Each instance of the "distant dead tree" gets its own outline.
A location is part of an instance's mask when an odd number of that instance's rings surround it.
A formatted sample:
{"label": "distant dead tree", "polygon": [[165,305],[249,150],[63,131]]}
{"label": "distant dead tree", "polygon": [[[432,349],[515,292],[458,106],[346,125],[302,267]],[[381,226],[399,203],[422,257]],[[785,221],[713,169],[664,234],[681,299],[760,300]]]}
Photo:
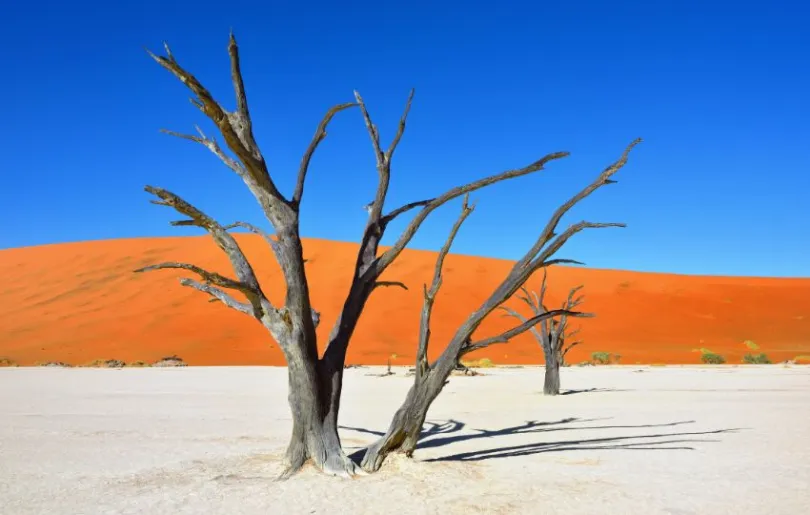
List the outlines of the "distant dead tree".
{"label": "distant dead tree", "polygon": [[[504,171],[451,189],[437,196],[412,202],[387,211],[384,207],[389,187],[392,158],[403,135],[413,95],[411,91],[395,135],[387,150],[382,147],[378,131],[361,96],[355,91],[355,102],[338,104],[327,111],[302,157],[294,190],[289,197],[281,193],[271,175],[264,156],[256,142],[235,38],[231,35],[228,46],[236,108],[230,112],[188,71],[181,66],[166,44],[164,57],[149,53],[157,63],[178,78],[192,93],[191,103],[213,122],[230,153],[197,127],[196,134],[167,133],[204,146],[242,179],[258,203],[275,234],[270,234],[245,221],[223,225],[174,193],[148,185],[145,190],[155,196],[153,203],[172,208],[185,217],[172,225],[198,227],[206,230],[229,259],[235,277],[229,277],[188,263],[166,262],[142,268],[139,272],[163,269],[180,269],[194,274],[198,279],[182,278],[180,284],[200,291],[229,307],[259,321],[281,348],[288,366],[289,400],[293,421],[292,435],[285,455],[286,467],[282,477],[288,477],[309,461],[328,474],[348,477],[361,472],[342,450],[338,432],[338,418],[346,354],[354,330],[365,305],[373,291],[382,286],[405,286],[400,282],[381,280],[381,276],[397,258],[432,212],[449,201],[501,181],[528,175],[544,169],[546,163],[569,156],[567,152],[551,153],[523,167]],[[299,226],[300,213],[308,170],[314,153],[327,134],[327,127],[337,113],[357,106],[361,112],[374,152],[378,177],[375,196],[370,205],[350,285],[341,311],[330,333],[323,355],[319,358],[315,329],[320,319],[311,302]],[[239,227],[262,236],[277,259],[286,285],[284,304],[278,307],[269,301],[248,260],[230,231]],[[541,268],[545,262],[523,260],[521,267],[465,325],[451,344],[449,353],[457,355],[478,348],[467,339],[484,316],[512,293],[528,276],[525,270]],[[416,213],[390,248],[381,252],[379,244],[391,222],[408,212]],[[448,370],[452,356],[435,364],[431,373],[423,362],[418,377],[420,392]],[[560,235],[543,255],[550,256],[572,234],[584,228],[601,225],[581,224]],[[554,236],[550,228],[540,240],[547,242]]]}
{"label": "distant dead tree", "polygon": [[421,315],[414,382],[401,406],[396,412],[384,436],[367,448],[361,466],[367,471],[377,471],[390,453],[399,452],[412,457],[429,408],[447,383],[449,376],[464,355],[495,344],[504,343],[517,336],[554,317],[583,317],[591,315],[569,310],[577,304],[572,301],[565,304],[562,309],[542,310],[511,329],[496,336],[477,338],[474,334],[486,317],[516,293],[536,271],[552,265],[566,263],[583,264],[574,260],[552,258],[571,237],[585,229],[593,228],[624,227],[622,223],[595,223],[584,221],[572,225],[558,234],[557,228],[563,216],[575,205],[602,186],[616,182],[610,178],[625,165],[630,152],[641,140],[632,141],[617,161],[609,166],[590,184],[568,200],[555,211],[534,244],[513,267],[506,277],[456,331],[438,358],[431,364],[427,357],[430,340],[430,328],[432,309],[442,282],[442,269],[444,260],[461,225],[473,210],[465,198],[462,210],[437,258],[432,283],[424,288],[424,300]]}
{"label": "distant dead tree", "polygon": [[[568,330],[569,315],[563,314],[556,318],[549,318],[542,320],[529,330],[543,349],[545,364],[544,395],[558,395],[560,390],[560,367],[565,365],[565,356],[570,350],[582,342],[572,340],[578,330]],[[547,274],[544,268],[539,296],[535,291],[529,292],[525,286],[521,287],[522,295],[518,295],[519,299],[529,307],[533,318],[549,311],[544,303],[547,285]],[[582,303],[584,296],[578,294],[582,287],[581,285],[571,289],[561,309],[567,311],[572,311]],[[500,306],[508,315],[517,319],[524,323],[529,319],[516,310],[506,306]]]}

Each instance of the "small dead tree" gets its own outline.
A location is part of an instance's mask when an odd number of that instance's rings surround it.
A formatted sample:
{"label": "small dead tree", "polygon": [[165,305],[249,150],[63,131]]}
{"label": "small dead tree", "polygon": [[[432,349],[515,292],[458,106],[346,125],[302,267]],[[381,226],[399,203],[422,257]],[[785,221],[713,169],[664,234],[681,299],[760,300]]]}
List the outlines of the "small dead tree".
{"label": "small dead tree", "polygon": [[[146,191],[157,197],[152,203],[170,207],[186,217],[172,225],[198,227],[206,230],[229,259],[235,279],[188,263],[168,262],[141,268],[138,272],[165,269],[180,269],[196,275],[199,279],[183,278],[180,284],[200,291],[227,306],[249,316],[262,324],[281,348],[288,366],[289,400],[293,421],[292,436],[285,456],[286,466],[282,477],[288,477],[309,461],[329,475],[350,476],[360,472],[342,449],[338,433],[338,419],[346,354],[354,330],[367,301],[378,287],[405,285],[395,281],[380,280],[381,276],[397,258],[432,212],[449,201],[499,182],[542,171],[547,163],[568,156],[567,152],[551,153],[523,167],[508,170],[453,188],[438,196],[409,203],[386,212],[384,208],[390,182],[392,158],[403,135],[413,96],[412,90],[392,142],[384,150],[378,131],[360,94],[355,91],[354,102],[338,104],[327,111],[302,157],[293,194],[287,197],[277,188],[262,152],[256,142],[235,37],[231,35],[228,46],[236,108],[229,112],[196,77],[180,65],[166,44],[164,57],[149,53],[157,63],[180,80],[192,93],[191,101],[216,127],[230,153],[197,127],[197,134],[166,133],[204,146],[242,179],[258,203],[275,234],[270,234],[246,222],[222,225],[179,196],[162,188],[147,186]],[[326,128],[337,113],[355,107],[360,109],[374,152],[378,177],[374,199],[368,207],[368,217],[360,244],[351,282],[342,308],[331,330],[323,355],[319,359],[315,328],[321,318],[311,304],[299,227],[300,213],[308,170],[314,153],[327,134]],[[286,287],[283,306],[273,305],[268,299],[243,251],[229,231],[236,228],[242,228],[259,235],[266,241],[279,263]],[[394,244],[382,253],[379,244],[389,224],[399,216],[416,211],[414,215]]]}
{"label": "small dead tree", "polygon": [[557,235],[557,227],[564,215],[575,205],[602,186],[616,182],[610,178],[625,165],[630,152],[641,140],[632,141],[617,161],[609,166],[590,184],[558,208],[553,214],[533,246],[515,264],[506,277],[457,330],[439,357],[432,363],[428,362],[427,353],[430,342],[430,326],[432,309],[442,282],[442,268],[444,260],[461,225],[474,209],[465,198],[462,210],[436,260],[434,276],[430,287],[425,286],[420,326],[414,382],[401,406],[396,412],[384,436],[367,448],[362,461],[362,467],[369,472],[378,470],[388,455],[393,452],[400,452],[410,457],[415,449],[429,408],[446,384],[451,373],[464,355],[495,344],[504,343],[543,322],[557,316],[586,317],[590,314],[561,309],[545,311],[528,318],[522,323],[499,335],[478,339],[473,335],[485,318],[513,295],[538,270],[558,263],[583,264],[574,260],[552,258],[571,237],[585,229],[613,227],[625,227],[620,223],[595,223],[584,221],[572,225]]}
{"label": "small dead tree", "polygon": [[[564,357],[574,346],[579,345],[581,341],[571,341],[566,346],[566,337],[571,338],[579,331],[574,330],[566,332],[569,319],[568,315],[564,314],[556,318],[545,319],[529,329],[543,350],[545,365],[544,395],[558,395],[560,390],[560,367],[564,365]],[[530,308],[532,317],[538,316],[549,311],[544,303],[547,285],[547,274],[544,268],[542,281],[539,296],[535,291],[529,292],[525,286],[520,287],[522,294],[517,297]],[[567,311],[572,311],[582,303],[583,296],[578,294],[582,287],[581,285],[571,289],[561,309]],[[511,307],[501,306],[508,316],[516,318],[524,323],[529,319]]]}

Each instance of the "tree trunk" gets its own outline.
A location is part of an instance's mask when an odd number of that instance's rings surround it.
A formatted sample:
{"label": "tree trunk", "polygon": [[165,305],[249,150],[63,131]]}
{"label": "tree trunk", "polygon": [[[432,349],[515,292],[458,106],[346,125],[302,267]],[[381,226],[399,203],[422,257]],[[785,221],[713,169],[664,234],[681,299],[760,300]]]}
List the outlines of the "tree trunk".
{"label": "tree trunk", "polygon": [[559,372],[561,360],[559,351],[551,340],[548,347],[544,347],[545,370],[544,385],[544,395],[559,395],[560,387],[560,377]]}
{"label": "tree trunk", "polygon": [[444,387],[449,371],[428,370],[421,378],[416,379],[414,384],[409,391],[404,402],[395,414],[385,435],[367,449],[361,464],[362,468],[369,473],[379,470],[387,456],[395,451],[411,457],[416,447],[430,406]]}
{"label": "tree trunk", "polygon": [[337,412],[339,406],[335,398],[339,398],[339,391],[332,395],[332,377],[321,367],[316,359],[288,359],[289,399],[293,423],[292,436],[285,455],[285,468],[280,479],[286,479],[295,473],[310,459],[317,468],[328,474],[343,477],[350,477],[360,472],[356,465],[343,452],[337,428]]}
{"label": "tree trunk", "polygon": [[559,395],[560,391],[560,376],[559,371],[560,367],[558,359],[547,359],[545,365],[544,391],[544,395]]}

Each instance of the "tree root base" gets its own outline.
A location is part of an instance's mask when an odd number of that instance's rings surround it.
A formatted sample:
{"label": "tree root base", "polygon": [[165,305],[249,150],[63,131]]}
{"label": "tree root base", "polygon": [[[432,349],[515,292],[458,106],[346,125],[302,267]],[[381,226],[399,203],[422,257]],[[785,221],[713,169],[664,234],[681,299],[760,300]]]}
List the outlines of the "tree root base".
{"label": "tree root base", "polygon": [[303,469],[306,465],[310,464],[323,473],[330,476],[346,479],[352,479],[361,476],[365,476],[369,474],[347,456],[343,455],[328,458],[325,462],[319,463],[312,459],[304,460],[299,460],[295,463],[286,463],[282,472],[276,479],[276,481],[285,481],[293,476]]}

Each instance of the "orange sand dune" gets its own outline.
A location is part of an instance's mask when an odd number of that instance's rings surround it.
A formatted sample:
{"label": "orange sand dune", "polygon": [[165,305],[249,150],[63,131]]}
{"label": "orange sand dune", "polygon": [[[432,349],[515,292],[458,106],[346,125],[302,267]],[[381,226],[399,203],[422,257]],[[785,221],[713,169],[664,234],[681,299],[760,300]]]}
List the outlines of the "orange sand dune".
{"label": "orange sand dune", "polygon": [[[258,323],[219,304],[207,302],[206,295],[178,285],[174,270],[133,275],[132,269],[165,260],[188,261],[225,273],[229,271],[227,260],[208,237],[191,237],[117,240],[53,245],[0,251],[0,269],[4,282],[0,300],[0,355],[23,365],[55,359],[76,365],[107,358],[151,361],[176,353],[192,365],[224,365],[283,364],[281,352]],[[699,363],[698,347],[725,355],[729,363],[737,363],[748,350],[742,342],[753,339],[774,361],[810,354],[810,279],[728,278],[658,274],[565,267],[549,270],[549,300],[556,305],[573,285],[585,284],[586,309],[597,313],[597,318],[579,321],[585,343],[571,352],[571,361],[587,360],[593,350],[622,354],[621,363]],[[410,289],[391,288],[378,290],[368,305],[349,351],[348,363],[381,364],[396,353],[395,365],[412,363],[424,282],[431,280],[435,252],[405,251],[385,278],[405,282]],[[452,332],[509,271],[510,261],[453,255],[445,263],[445,282],[435,305],[432,356],[436,355]],[[305,250],[314,306],[323,313],[318,335],[324,340],[342,304],[358,245],[320,240],[306,240]],[[277,302],[284,294],[277,265],[262,241],[250,234],[237,237],[260,274],[265,291]],[[472,357],[491,359],[494,363],[541,363],[541,353],[531,336],[523,336],[507,345],[491,347]],[[482,337],[508,328],[513,321],[495,313],[480,331]],[[539,287],[539,274],[529,285]]]}

